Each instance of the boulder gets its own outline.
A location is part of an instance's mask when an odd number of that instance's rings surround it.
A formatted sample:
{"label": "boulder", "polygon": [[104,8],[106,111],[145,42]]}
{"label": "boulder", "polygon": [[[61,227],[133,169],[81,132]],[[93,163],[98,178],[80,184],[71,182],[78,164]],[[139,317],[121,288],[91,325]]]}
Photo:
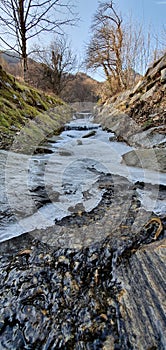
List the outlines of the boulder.
{"label": "boulder", "polygon": [[133,150],[129,152],[128,152],[122,156],[122,162],[129,166],[133,166],[137,167],[146,168],[153,170],[162,172],[166,172],[166,149],[162,148],[161,149],[157,148],[155,149],[143,149]]}
{"label": "boulder", "polygon": [[[128,140],[129,144],[133,146],[139,147],[150,148],[158,146],[163,144],[166,142],[166,138],[165,131],[162,125],[158,127],[154,127],[147,130],[142,131],[135,134],[131,136]],[[151,119],[157,118],[158,117],[154,115],[150,115]]]}

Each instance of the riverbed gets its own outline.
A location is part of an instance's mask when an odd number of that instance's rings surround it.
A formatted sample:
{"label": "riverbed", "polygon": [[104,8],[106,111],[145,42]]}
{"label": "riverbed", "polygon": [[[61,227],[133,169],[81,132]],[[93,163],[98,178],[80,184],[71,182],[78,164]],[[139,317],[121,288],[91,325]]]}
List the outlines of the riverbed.
{"label": "riverbed", "polygon": [[[30,147],[35,150],[29,154],[22,154],[12,146],[10,151],[1,151],[0,194],[1,198],[0,261],[1,278],[0,283],[0,349],[17,350],[55,350],[99,350],[132,350],[165,349],[166,337],[165,283],[166,279],[165,258],[165,189],[166,181],[165,174],[150,170],[125,166],[121,156],[131,150],[131,147],[122,142],[118,142],[114,133],[105,130],[98,124],[94,123],[92,116],[85,114],[65,125],[64,130],[58,135],[49,135],[46,141]],[[16,145],[20,144],[20,140],[16,140]]]}
{"label": "riverbed", "polygon": [[[144,208],[161,216],[165,216],[166,208],[166,203],[165,196],[161,190],[161,186],[166,186],[166,174],[146,169],[131,167],[125,165],[122,161],[122,155],[133,149],[125,143],[117,141],[114,133],[104,131],[100,125],[94,123],[92,115],[80,114],[81,119],[73,119],[70,123],[66,124],[63,132],[59,135],[48,137],[45,143],[38,146],[34,154],[29,155],[17,153],[12,151],[0,151],[1,165],[0,191],[1,195],[1,218],[0,241],[4,241],[27,232],[31,232],[37,229],[45,229],[55,225],[55,222],[69,216],[75,212],[90,212],[97,207],[100,202],[105,191],[105,188],[99,188],[98,180],[102,174],[111,175],[112,179],[118,175],[122,176],[134,184],[138,183],[144,186],[139,185],[137,189],[138,196]],[[57,241],[57,237],[51,239],[52,243]]]}

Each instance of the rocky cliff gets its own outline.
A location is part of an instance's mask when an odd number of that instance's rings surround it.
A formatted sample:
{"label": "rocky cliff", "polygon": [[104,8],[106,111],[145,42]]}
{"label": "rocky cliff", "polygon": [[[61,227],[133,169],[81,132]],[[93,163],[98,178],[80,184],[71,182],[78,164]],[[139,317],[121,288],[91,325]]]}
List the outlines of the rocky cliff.
{"label": "rocky cliff", "polygon": [[[123,140],[129,144],[137,148],[139,150],[130,152],[130,154],[123,157],[127,165],[141,166],[140,163],[143,163],[143,167],[149,168],[166,172],[165,148],[166,142],[166,90],[166,54],[156,62],[148,70],[145,75],[132,90],[126,91],[110,99],[102,106],[98,106],[96,109],[96,121],[100,122],[105,128],[115,132],[119,140]],[[155,153],[151,150],[155,148]]]}

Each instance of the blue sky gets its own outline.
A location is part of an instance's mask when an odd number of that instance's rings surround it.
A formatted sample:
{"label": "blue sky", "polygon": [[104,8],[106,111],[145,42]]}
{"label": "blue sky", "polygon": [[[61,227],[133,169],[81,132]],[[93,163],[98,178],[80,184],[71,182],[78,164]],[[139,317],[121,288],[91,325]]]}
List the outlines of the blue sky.
{"label": "blue sky", "polygon": [[[121,14],[124,21],[132,14],[133,20],[144,25],[146,29],[150,26],[152,34],[155,38],[155,35],[160,33],[164,25],[166,25],[166,1],[156,0],[113,0],[116,7]],[[84,54],[86,45],[88,43],[90,36],[90,27],[93,16],[97,10],[99,1],[97,0],[79,0],[75,1],[81,20],[76,28],[68,29],[67,31],[72,42],[72,45],[77,54],[80,56],[80,60]]]}

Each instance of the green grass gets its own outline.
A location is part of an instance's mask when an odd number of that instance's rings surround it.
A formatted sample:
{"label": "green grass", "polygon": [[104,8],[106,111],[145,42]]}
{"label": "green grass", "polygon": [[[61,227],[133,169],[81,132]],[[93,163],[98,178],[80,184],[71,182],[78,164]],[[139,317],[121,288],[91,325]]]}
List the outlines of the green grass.
{"label": "green grass", "polygon": [[153,124],[153,120],[149,119],[145,121],[142,126],[142,129],[145,130],[152,126]]}

